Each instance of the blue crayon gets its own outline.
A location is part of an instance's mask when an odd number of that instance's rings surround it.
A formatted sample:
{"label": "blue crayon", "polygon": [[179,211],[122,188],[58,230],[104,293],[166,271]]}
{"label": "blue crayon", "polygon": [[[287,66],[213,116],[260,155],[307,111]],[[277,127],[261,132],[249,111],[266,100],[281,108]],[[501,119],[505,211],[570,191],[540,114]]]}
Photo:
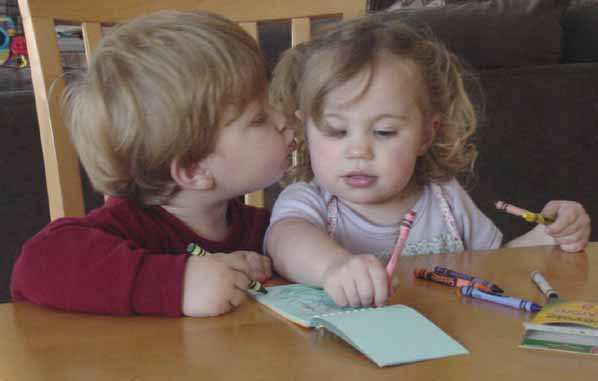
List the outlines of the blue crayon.
{"label": "blue crayon", "polygon": [[443,267],[437,266],[433,269],[435,273],[447,276],[454,277],[467,280],[473,283],[478,283],[482,284],[486,286],[496,293],[503,293],[503,289],[498,286],[497,285],[482,279],[471,276],[470,275],[454,271]]}
{"label": "blue crayon", "polygon": [[536,312],[541,311],[542,307],[530,301],[523,300],[515,297],[500,295],[502,294],[488,293],[484,292],[478,289],[471,286],[464,286],[460,288],[461,294],[467,296],[477,299],[491,302],[530,312]]}

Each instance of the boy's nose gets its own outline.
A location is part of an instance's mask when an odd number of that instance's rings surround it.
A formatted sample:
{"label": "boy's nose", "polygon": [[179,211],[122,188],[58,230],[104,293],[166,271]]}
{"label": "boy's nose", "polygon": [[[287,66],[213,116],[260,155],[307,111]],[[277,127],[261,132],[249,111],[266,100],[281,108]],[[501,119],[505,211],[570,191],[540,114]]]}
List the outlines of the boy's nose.
{"label": "boy's nose", "polygon": [[275,111],[274,119],[275,121],[275,125],[278,131],[283,134],[286,142],[290,144],[295,139],[295,134],[294,130],[291,125],[288,124],[289,120],[281,113]]}
{"label": "boy's nose", "polygon": [[287,129],[287,118],[281,113],[275,110],[271,109],[271,117],[274,122],[275,126],[278,131],[282,133],[283,132]]}

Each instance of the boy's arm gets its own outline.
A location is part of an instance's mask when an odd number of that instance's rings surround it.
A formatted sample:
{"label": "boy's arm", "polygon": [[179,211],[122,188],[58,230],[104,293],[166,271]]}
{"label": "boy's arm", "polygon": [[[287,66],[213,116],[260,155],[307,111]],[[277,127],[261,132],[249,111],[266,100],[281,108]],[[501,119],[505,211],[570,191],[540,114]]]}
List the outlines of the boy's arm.
{"label": "boy's arm", "polygon": [[133,241],[97,227],[89,226],[79,219],[64,219],[56,221],[45,228],[25,244],[13,269],[11,287],[13,300],[25,299],[37,304],[72,311],[123,315],[136,313],[143,314],[181,316],[182,292],[187,255],[152,255]]}

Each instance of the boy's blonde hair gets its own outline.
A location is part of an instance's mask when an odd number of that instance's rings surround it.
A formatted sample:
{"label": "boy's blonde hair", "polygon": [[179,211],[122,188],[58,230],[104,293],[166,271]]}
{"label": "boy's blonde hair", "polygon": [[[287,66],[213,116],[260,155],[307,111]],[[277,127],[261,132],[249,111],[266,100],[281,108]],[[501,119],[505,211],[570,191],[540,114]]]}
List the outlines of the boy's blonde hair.
{"label": "boy's blonde hair", "polygon": [[238,115],[252,98],[264,93],[267,83],[264,60],[254,39],[233,22],[217,15],[201,12],[164,11],[133,20],[118,27],[105,36],[94,53],[85,72],[79,74],[68,87],[63,100],[65,121],[82,163],[95,189],[106,195],[119,195],[135,199],[144,205],[163,204],[179,190],[170,173],[171,162],[179,157],[186,165],[202,159],[212,152],[218,135],[218,126],[224,124],[223,111],[231,105]]}
{"label": "boy's blonde hair", "polygon": [[[464,70],[459,60],[428,32],[416,28],[402,21],[397,13],[385,12],[339,23],[311,41],[286,51],[275,68],[269,94],[270,101],[291,119],[297,109],[305,119],[312,118],[317,128],[322,128],[323,105],[330,92],[365,71],[371,79],[377,63],[390,57],[415,63],[423,79],[425,99],[418,100],[426,117],[439,113],[441,125],[428,152],[417,160],[414,178],[421,183],[447,180],[472,167],[477,153],[475,146],[471,141],[477,126],[476,112],[464,88]],[[313,177],[306,143],[299,146],[299,165],[291,175],[293,180],[309,180]]]}

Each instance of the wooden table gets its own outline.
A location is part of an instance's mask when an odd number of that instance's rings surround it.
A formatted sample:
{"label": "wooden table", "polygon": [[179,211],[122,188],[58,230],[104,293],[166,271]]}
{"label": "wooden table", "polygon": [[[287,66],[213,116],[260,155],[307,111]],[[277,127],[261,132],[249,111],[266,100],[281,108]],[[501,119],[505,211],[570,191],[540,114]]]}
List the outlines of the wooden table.
{"label": "wooden table", "polygon": [[301,328],[279,317],[251,299],[231,314],[215,318],[114,317],[61,312],[23,303],[0,305],[0,380],[321,380],[487,380],[560,380],[589,380],[598,378],[598,357],[529,350],[518,348],[522,331],[522,322],[530,319],[533,314],[460,296],[455,289],[412,278],[413,267],[439,265],[467,272],[497,283],[509,294],[543,303],[543,297],[530,280],[530,271],[540,270],[563,298],[598,301],[598,243],[591,243],[585,253],[565,253],[551,247],[508,249],[486,252],[402,258],[400,264],[402,281],[400,291],[390,302],[412,306],[465,346],[471,354],[385,368],[379,368],[343,341],[329,336],[319,337],[316,331]]}

